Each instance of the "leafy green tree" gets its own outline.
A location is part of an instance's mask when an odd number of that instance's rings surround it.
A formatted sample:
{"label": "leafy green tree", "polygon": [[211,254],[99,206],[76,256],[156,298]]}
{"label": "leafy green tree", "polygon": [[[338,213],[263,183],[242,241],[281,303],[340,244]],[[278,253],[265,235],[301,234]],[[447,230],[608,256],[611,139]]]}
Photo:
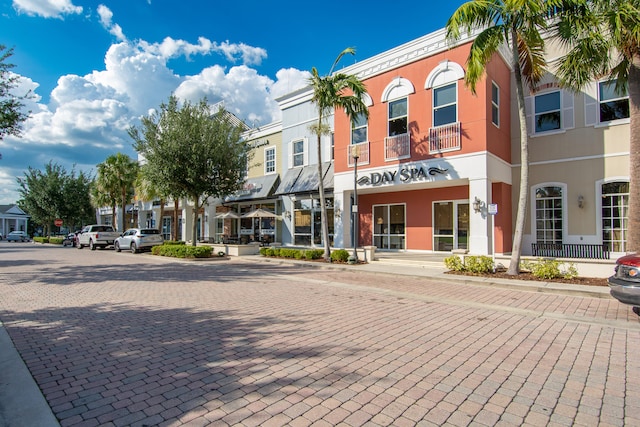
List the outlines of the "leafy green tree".
{"label": "leafy green tree", "polygon": [[244,181],[251,148],[241,137],[247,127],[222,107],[214,111],[204,98],[197,105],[186,101],[181,107],[173,94],[167,104],[163,103],[160,107],[160,111],[143,118],[140,128],[133,127],[128,131],[134,142],[135,149],[142,154],[146,162],[145,173],[151,182],[160,186],[163,194],[170,195],[176,200],[182,197],[188,197],[194,204],[192,230],[192,245],[196,245],[198,211],[209,197],[219,198],[233,193],[240,189]]}
{"label": "leafy green tree", "polygon": [[6,135],[10,135],[19,136],[21,132],[21,124],[28,118],[29,113],[23,111],[24,105],[22,101],[30,97],[30,93],[20,96],[12,94],[12,90],[18,85],[19,76],[11,72],[15,65],[7,62],[7,59],[13,55],[13,48],[7,49],[5,45],[0,44],[0,140],[3,140]]}
{"label": "leafy green tree", "polygon": [[481,30],[474,40],[466,64],[465,84],[475,93],[476,84],[484,77],[486,66],[502,44],[508,44],[512,55],[512,67],[515,77],[521,148],[520,186],[513,244],[508,274],[515,275],[519,273],[521,250],[528,196],[529,174],[528,138],[524,100],[524,83],[532,90],[544,75],[546,65],[545,52],[545,42],[541,33],[548,27],[548,12],[562,6],[562,0],[471,0],[459,7],[449,19],[446,25],[447,37],[451,40],[458,40],[461,36],[462,31],[470,32]]}
{"label": "leafy green tree", "polygon": [[622,94],[628,89],[630,125],[630,192],[628,218],[627,251],[640,251],[640,167],[640,89],[640,0],[570,0],[565,2],[564,11],[556,28],[556,35],[570,51],[559,60],[558,75],[561,85],[577,91],[583,88],[592,81],[596,81],[605,77],[615,82],[617,93]]}
{"label": "leafy green tree", "polygon": [[118,204],[122,210],[118,224],[113,223],[117,230],[124,231],[125,224],[124,222],[126,205],[133,200],[134,192],[134,186],[138,173],[139,166],[137,161],[134,160],[122,153],[117,153],[108,157],[104,162],[97,165],[97,174],[92,193],[95,202],[98,206],[111,206],[114,220],[115,222],[115,209]]}
{"label": "leafy green tree", "polygon": [[310,127],[311,131],[317,136],[317,148],[319,192],[321,211],[322,237],[324,245],[324,252],[323,257],[326,262],[331,262],[327,215],[327,208],[325,200],[323,177],[321,140],[322,135],[330,134],[331,130],[326,122],[327,118],[333,114],[334,109],[340,108],[344,110],[348,117],[352,120],[359,114],[364,114],[367,118],[369,113],[367,107],[362,98],[366,91],[365,85],[357,76],[340,73],[333,73],[336,66],[345,54],[355,55],[355,48],[347,48],[338,55],[327,76],[320,76],[318,70],[313,66],[310,81],[313,89],[312,103],[316,105],[318,112],[318,122]]}
{"label": "leafy green tree", "polygon": [[82,172],[76,175],[75,169],[68,173],[65,168],[53,162],[49,162],[42,171],[30,167],[22,178],[17,178],[17,182],[20,188],[21,199],[18,203],[22,209],[30,214],[33,221],[43,226],[46,234],[50,233],[54,220],[60,218],[70,229],[91,220],[93,214],[89,197],[89,189],[91,177]]}

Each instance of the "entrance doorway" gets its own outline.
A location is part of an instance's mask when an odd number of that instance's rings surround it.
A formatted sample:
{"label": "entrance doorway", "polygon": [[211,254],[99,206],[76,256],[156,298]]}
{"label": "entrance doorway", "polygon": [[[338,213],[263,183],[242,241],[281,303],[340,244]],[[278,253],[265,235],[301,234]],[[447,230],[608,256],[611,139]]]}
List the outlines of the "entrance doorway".
{"label": "entrance doorway", "polygon": [[468,201],[440,201],[434,202],[433,211],[433,251],[450,251],[456,249],[468,249],[469,225],[469,205]]}

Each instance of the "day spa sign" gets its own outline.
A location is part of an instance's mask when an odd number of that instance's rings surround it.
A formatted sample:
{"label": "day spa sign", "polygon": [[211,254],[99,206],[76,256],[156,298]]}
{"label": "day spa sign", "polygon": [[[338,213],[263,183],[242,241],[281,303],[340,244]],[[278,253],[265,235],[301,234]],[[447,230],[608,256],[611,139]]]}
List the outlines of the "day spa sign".
{"label": "day spa sign", "polygon": [[448,175],[448,169],[444,169],[437,167],[427,167],[423,165],[410,165],[394,170],[389,170],[378,172],[373,172],[360,177],[357,181],[359,186],[376,186],[388,184],[395,184],[410,183],[416,181],[433,181],[437,175]]}

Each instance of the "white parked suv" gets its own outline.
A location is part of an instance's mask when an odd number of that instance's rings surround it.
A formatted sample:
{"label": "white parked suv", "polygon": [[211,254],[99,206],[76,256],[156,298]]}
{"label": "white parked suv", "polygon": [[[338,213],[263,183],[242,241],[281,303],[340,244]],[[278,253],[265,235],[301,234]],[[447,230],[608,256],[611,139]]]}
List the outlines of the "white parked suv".
{"label": "white parked suv", "polygon": [[133,253],[137,253],[138,251],[149,250],[154,246],[162,245],[164,242],[163,238],[158,229],[142,228],[133,228],[127,230],[119,237],[115,240],[114,245],[116,251],[119,252],[122,250],[129,250]]}

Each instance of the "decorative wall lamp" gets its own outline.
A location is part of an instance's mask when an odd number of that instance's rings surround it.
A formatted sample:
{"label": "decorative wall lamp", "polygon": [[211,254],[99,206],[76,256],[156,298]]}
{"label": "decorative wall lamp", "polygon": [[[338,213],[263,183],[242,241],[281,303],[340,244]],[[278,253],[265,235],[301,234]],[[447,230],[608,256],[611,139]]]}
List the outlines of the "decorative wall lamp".
{"label": "decorative wall lamp", "polygon": [[283,214],[284,217],[288,219],[291,219],[291,212],[287,210]]}
{"label": "decorative wall lamp", "polygon": [[579,195],[577,201],[578,206],[581,210],[584,206],[584,197],[581,195]]}
{"label": "decorative wall lamp", "polygon": [[342,215],[341,209],[339,207],[335,207],[334,210],[334,216],[337,218],[341,218],[341,213]]}
{"label": "decorative wall lamp", "polygon": [[476,195],[472,204],[472,207],[475,213],[479,213],[481,210],[482,203],[480,199],[479,199]]}

